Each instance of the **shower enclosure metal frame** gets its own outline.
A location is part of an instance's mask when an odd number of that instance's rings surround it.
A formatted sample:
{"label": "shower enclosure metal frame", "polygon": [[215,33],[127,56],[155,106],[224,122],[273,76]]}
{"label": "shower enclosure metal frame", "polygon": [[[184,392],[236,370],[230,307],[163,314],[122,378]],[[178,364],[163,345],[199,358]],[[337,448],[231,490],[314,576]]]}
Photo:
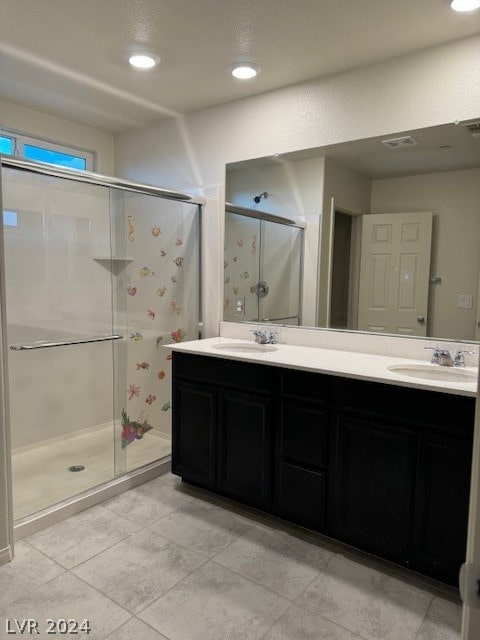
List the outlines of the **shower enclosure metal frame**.
{"label": "shower enclosure metal frame", "polygon": [[298,316],[292,316],[277,318],[272,318],[261,320],[257,322],[277,322],[297,319],[300,326],[302,322],[302,302],[303,298],[302,291],[304,276],[304,262],[305,240],[305,234],[306,224],[302,222],[297,221],[281,216],[271,214],[228,202],[225,202],[225,212],[239,215],[255,219],[262,221],[269,222],[299,229],[301,233],[300,256],[299,281],[299,297],[298,308],[299,312]]}
{"label": "shower enclosure metal frame", "polygon": [[[11,543],[13,547],[13,533],[19,539],[92,505],[154,477],[167,470],[170,463],[170,456],[155,461],[141,468],[126,472],[106,482],[75,495],[40,512],[14,522],[13,511],[10,424],[8,406],[8,351],[6,331],[6,318],[5,275],[3,264],[0,271],[1,323],[3,366],[0,376],[0,382],[4,384],[0,394],[0,400],[4,399],[5,406],[0,418],[4,423],[7,465],[7,504]],[[198,206],[198,312],[197,323],[199,338],[202,333],[202,231],[203,211],[202,207],[205,203],[205,198],[184,193],[91,172],[81,171],[0,155],[0,202],[2,202],[2,167],[28,172],[140,194],[155,196],[160,198]],[[12,345],[13,350],[54,347],[85,342],[51,342],[34,345]],[[123,337],[117,334],[93,339],[87,342],[114,340]],[[0,256],[3,263],[5,254],[3,233],[0,233]],[[1,224],[3,230],[3,218]]]}

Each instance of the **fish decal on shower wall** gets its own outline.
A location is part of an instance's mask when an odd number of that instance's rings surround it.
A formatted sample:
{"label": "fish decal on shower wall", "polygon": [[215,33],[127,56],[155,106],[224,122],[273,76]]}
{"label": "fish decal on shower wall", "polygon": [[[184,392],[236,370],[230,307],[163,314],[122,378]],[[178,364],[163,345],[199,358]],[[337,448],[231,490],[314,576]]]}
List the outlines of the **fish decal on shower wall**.
{"label": "fish decal on shower wall", "polygon": [[174,274],[170,279],[172,283],[177,283],[178,281],[177,277]]}
{"label": "fish decal on shower wall", "polygon": [[131,285],[127,287],[127,291],[128,295],[133,296],[135,296],[137,292],[137,288],[135,286],[131,286]]}
{"label": "fish decal on shower wall", "polygon": [[225,282],[227,285],[230,281],[230,277],[226,277],[225,280]]}
{"label": "fish decal on shower wall", "polygon": [[141,277],[150,277],[155,275],[154,271],[151,271],[149,267],[144,266],[140,271],[139,273]]}
{"label": "fish decal on shower wall", "polygon": [[135,236],[134,238],[135,232],[134,220],[133,216],[129,215],[127,217],[127,224],[128,228],[127,235],[129,241],[132,242],[135,240]]}
{"label": "fish decal on shower wall", "polygon": [[238,261],[238,257],[236,256],[234,256],[233,261],[236,263]]}
{"label": "fish decal on shower wall", "polygon": [[151,228],[151,233],[153,237],[157,237],[162,233],[160,227],[156,225]]}
{"label": "fish decal on shower wall", "polygon": [[147,421],[147,418],[139,418],[139,421],[132,421],[124,409],[123,408],[121,413],[122,419],[122,424],[121,443],[122,449],[126,448],[130,443],[138,439],[142,439],[144,434],[153,428]]}
{"label": "fish decal on shower wall", "polygon": [[235,286],[232,287],[234,295],[238,295],[240,291],[240,288]]}
{"label": "fish decal on shower wall", "polygon": [[242,245],[243,247],[243,240],[238,238],[237,237],[236,242],[237,246],[241,247]]}
{"label": "fish decal on shower wall", "polygon": [[162,370],[157,373],[157,377],[159,380],[163,380],[165,378],[166,374],[164,370]]}
{"label": "fish decal on shower wall", "polygon": [[130,384],[127,391],[128,396],[128,401],[130,401],[134,398],[139,396],[140,394],[140,388],[139,386],[134,384]]}
{"label": "fish decal on shower wall", "polygon": [[156,315],[155,311],[151,310],[152,309],[147,309],[147,315],[150,320],[154,320]]}
{"label": "fish decal on shower wall", "polygon": [[156,339],[156,349],[159,349],[163,341],[163,336],[158,336]]}
{"label": "fish decal on shower wall", "polygon": [[184,260],[184,258],[182,257],[178,257],[172,260],[174,263],[178,268],[182,267]]}
{"label": "fish decal on shower wall", "polygon": [[170,310],[173,315],[177,315],[178,316],[181,314],[182,310],[182,308],[180,307],[175,299],[172,299],[170,303]]}
{"label": "fish decal on shower wall", "polygon": [[171,405],[170,401],[167,401],[162,407],[162,411],[166,412],[167,411],[171,409]]}
{"label": "fish decal on shower wall", "polygon": [[255,286],[250,286],[250,293],[252,293],[252,294],[256,292]]}
{"label": "fish decal on shower wall", "polygon": [[156,395],[153,395],[151,394],[146,397],[145,402],[150,405],[154,404],[153,403],[156,399]]}
{"label": "fish decal on shower wall", "polygon": [[161,248],[160,255],[162,257],[168,256],[167,255],[167,254],[166,250],[162,249]]}
{"label": "fish decal on shower wall", "polygon": [[164,286],[162,287],[157,289],[156,294],[157,296],[162,297],[163,297],[166,291],[166,286]]}
{"label": "fish decal on shower wall", "polygon": [[142,340],[143,338],[143,334],[137,331],[136,332],[132,332],[129,336],[129,338],[137,342]]}
{"label": "fish decal on shower wall", "polygon": [[144,362],[138,363],[136,363],[136,370],[148,370],[150,366],[148,362],[142,361]]}
{"label": "fish decal on shower wall", "polygon": [[224,311],[228,310],[230,305],[230,300],[231,299],[227,298],[224,301]]}
{"label": "fish decal on shower wall", "polygon": [[175,242],[176,247],[177,246],[181,246],[183,243],[182,239],[178,238],[177,238]]}
{"label": "fish decal on shower wall", "polygon": [[251,250],[252,255],[256,254],[256,247],[257,235],[252,235]]}
{"label": "fish decal on shower wall", "polygon": [[228,265],[229,266],[228,262],[224,261],[224,269],[227,269]]}
{"label": "fish decal on shower wall", "polygon": [[244,279],[248,279],[250,276],[249,277],[249,273],[248,271],[244,271],[241,275],[240,273],[240,278]]}
{"label": "fish decal on shower wall", "polygon": [[171,339],[175,342],[182,342],[186,335],[186,331],[182,328],[178,328],[170,333]]}

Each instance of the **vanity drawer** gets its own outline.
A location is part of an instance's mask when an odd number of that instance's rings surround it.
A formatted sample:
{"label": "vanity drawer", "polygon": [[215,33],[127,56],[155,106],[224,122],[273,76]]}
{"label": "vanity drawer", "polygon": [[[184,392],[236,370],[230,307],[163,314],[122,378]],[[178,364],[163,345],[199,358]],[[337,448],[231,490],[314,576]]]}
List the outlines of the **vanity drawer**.
{"label": "vanity drawer", "polygon": [[256,393],[270,393],[274,388],[274,383],[277,373],[272,367],[205,356],[194,355],[177,352],[173,356],[173,375],[180,378],[199,381],[208,384],[220,385],[223,387],[238,388]]}
{"label": "vanity drawer", "polygon": [[310,467],[321,468],[326,467],[328,463],[328,412],[320,409],[316,406],[303,403],[282,402],[280,433],[280,456],[282,460],[295,464],[299,463]]}
{"label": "vanity drawer", "polygon": [[279,469],[279,474],[277,494],[277,508],[280,515],[294,522],[311,528],[321,532],[325,528],[326,516],[326,496],[327,476],[326,472],[316,472],[283,462]]}
{"label": "vanity drawer", "polygon": [[382,417],[386,417],[391,421],[438,427],[453,431],[458,435],[468,435],[472,433],[475,411],[475,398],[376,383],[370,382],[337,378],[334,383],[333,394],[340,413],[350,412]]}
{"label": "vanity drawer", "polygon": [[290,397],[307,399],[311,401],[325,403],[329,400],[330,380],[328,376],[322,374],[312,373],[307,371],[289,370],[287,369],[282,371],[282,394]]}

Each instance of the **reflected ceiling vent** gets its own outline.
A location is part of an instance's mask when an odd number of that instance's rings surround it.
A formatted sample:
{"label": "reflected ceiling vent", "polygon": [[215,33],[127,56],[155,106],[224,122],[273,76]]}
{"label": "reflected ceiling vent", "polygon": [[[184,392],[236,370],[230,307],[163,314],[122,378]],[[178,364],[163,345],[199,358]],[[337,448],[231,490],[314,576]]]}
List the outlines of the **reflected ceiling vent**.
{"label": "reflected ceiling vent", "polygon": [[403,137],[394,138],[382,141],[382,145],[383,144],[392,149],[394,149],[414,146],[418,144],[411,136],[401,136]]}
{"label": "reflected ceiling vent", "polygon": [[480,121],[476,121],[478,122],[472,122],[461,125],[463,126],[467,129],[474,138],[480,138]]}

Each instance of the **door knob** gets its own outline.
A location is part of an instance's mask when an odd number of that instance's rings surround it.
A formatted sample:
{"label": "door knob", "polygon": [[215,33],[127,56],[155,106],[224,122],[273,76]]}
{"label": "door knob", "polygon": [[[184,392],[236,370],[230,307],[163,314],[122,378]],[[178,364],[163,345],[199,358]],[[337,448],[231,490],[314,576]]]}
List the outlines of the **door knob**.
{"label": "door knob", "polygon": [[417,318],[417,322],[421,324],[424,324],[425,322],[425,317],[423,316],[418,316]]}

